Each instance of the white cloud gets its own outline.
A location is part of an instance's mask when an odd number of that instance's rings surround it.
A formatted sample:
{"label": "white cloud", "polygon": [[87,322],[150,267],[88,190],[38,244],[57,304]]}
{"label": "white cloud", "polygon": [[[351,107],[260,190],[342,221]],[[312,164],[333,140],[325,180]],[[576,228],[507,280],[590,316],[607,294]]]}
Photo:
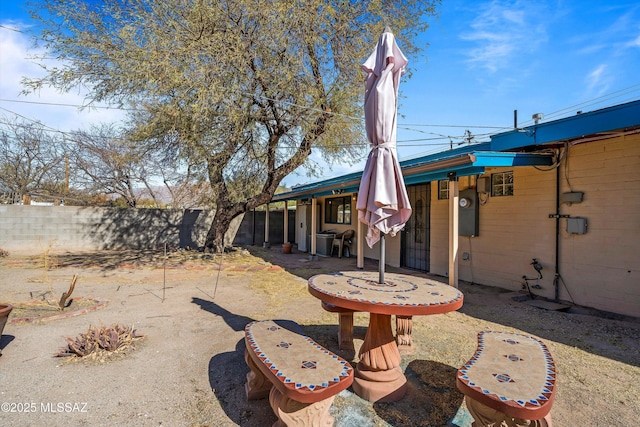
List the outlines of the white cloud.
{"label": "white cloud", "polygon": [[[67,93],[61,93],[56,89],[47,86],[38,92],[27,95],[20,95],[23,88],[20,82],[25,77],[32,78],[42,76],[44,71],[31,58],[44,52],[31,49],[30,39],[23,33],[0,27],[0,73],[1,77],[0,82],[0,116],[13,119],[18,114],[29,119],[38,120],[52,128],[64,131],[82,128],[86,128],[89,124],[117,121],[124,117],[124,113],[120,110],[90,109],[79,111],[78,108],[59,105],[46,105],[50,104],[62,104],[78,106],[86,104],[85,96],[86,92],[80,89],[71,91]],[[9,23],[0,23],[2,26],[20,30],[17,25]]]}
{"label": "white cloud", "polygon": [[479,6],[480,12],[470,24],[470,30],[462,33],[461,38],[476,45],[468,51],[468,62],[494,72],[500,69],[508,67],[511,61],[518,57],[526,55],[534,50],[547,39],[546,30],[544,24],[545,20],[541,18],[542,6],[540,2],[507,2],[495,0],[490,3],[486,3]]}
{"label": "white cloud", "polygon": [[600,64],[588,74],[585,79],[585,82],[587,86],[587,91],[590,96],[601,95],[605,93],[609,90],[610,86],[610,78],[607,72],[607,64]]}

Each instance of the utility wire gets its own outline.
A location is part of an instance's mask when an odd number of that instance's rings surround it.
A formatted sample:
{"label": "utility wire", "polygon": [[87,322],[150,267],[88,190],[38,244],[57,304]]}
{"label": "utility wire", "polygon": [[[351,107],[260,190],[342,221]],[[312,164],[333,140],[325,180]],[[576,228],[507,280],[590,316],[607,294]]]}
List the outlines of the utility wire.
{"label": "utility wire", "polygon": [[24,31],[18,30],[19,29],[9,27],[4,25],[0,25],[0,28],[6,29],[12,31],[20,33],[24,33]]}
{"label": "utility wire", "polygon": [[[83,109],[106,109],[126,111],[144,111],[140,109],[107,106],[87,105],[63,103],[46,102],[40,101],[13,100],[0,98],[0,102],[18,103],[39,105],[54,106],[69,107]],[[484,128],[487,129],[502,129],[505,127],[497,126],[471,125],[455,125],[433,124],[407,124],[399,123],[398,127],[407,130],[424,133],[424,131],[417,129],[411,129],[411,127],[438,127],[474,129]],[[311,107],[307,109],[348,118],[359,121],[364,119],[364,117],[355,117],[331,112],[327,112],[320,109],[315,109]],[[448,138],[449,136],[442,135],[443,138]],[[300,106],[290,103],[293,106]],[[286,101],[278,101],[287,103]]]}
{"label": "utility wire", "polygon": [[[550,113],[545,114],[546,119],[568,113],[580,107],[584,108],[615,97],[639,90],[640,90],[640,82],[607,94],[578,103]],[[306,106],[284,100],[280,100],[262,95],[258,95],[260,99],[288,105],[306,110],[337,116],[359,121],[364,117],[355,117],[343,114],[325,110],[311,106]],[[113,109],[127,111],[141,111],[137,109],[129,109],[120,107],[76,105],[70,104],[29,101],[0,99],[3,102],[10,102],[36,104],[82,108],[96,108]],[[424,124],[399,124],[399,126],[424,127],[430,126],[435,127],[454,127],[475,128],[500,129],[505,129],[505,127],[480,125],[479,126],[465,125]],[[242,92],[243,96],[254,98],[257,95]],[[533,122],[529,120],[523,123]]]}
{"label": "utility wire", "polygon": [[[474,125],[414,124],[398,124],[399,128],[407,131],[430,134],[437,137],[398,140],[396,145],[404,147],[434,145],[441,146],[447,145],[447,140],[452,147],[454,138],[457,146],[464,143],[464,139],[468,139],[468,134],[459,136],[446,135],[422,131],[413,127],[441,127],[475,129],[493,129],[497,131],[473,135],[474,139],[485,138],[498,133],[502,130],[511,130],[511,127],[505,127]],[[580,107],[584,108],[640,90],[640,83],[638,83],[598,97],[546,114],[545,119],[554,118],[575,110]],[[35,101],[0,99],[0,102],[20,103],[80,108],[110,109],[126,111],[140,111],[135,109],[105,106],[93,106]],[[292,102],[270,98],[263,95],[259,98],[313,111],[342,117],[357,121],[362,121],[364,117],[355,117],[323,110],[318,108],[300,105]],[[29,121],[36,123],[53,132],[58,132],[65,135],[73,135],[73,133],[61,131],[46,125],[39,121],[32,119],[10,110],[0,107],[3,110]],[[526,126],[534,120],[527,120],[518,127]],[[282,146],[278,148],[287,149],[297,148],[296,146]],[[423,142],[420,144],[407,144],[412,142]],[[440,141],[444,142],[427,143],[427,141]],[[246,96],[250,94],[242,93]]]}
{"label": "utility wire", "polygon": [[39,101],[14,100],[6,99],[0,99],[0,102],[20,103],[27,104],[55,106],[70,107],[82,109],[105,109],[125,111],[141,111],[140,109],[136,109],[119,107],[104,106],[92,105],[83,105],[77,104],[59,103]]}

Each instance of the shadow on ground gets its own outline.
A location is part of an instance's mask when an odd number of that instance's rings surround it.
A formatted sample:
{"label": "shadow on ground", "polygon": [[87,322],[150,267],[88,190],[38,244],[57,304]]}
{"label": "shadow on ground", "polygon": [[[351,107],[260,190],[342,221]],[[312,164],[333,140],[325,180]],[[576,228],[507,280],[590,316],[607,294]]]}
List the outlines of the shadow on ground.
{"label": "shadow on ground", "polygon": [[[412,360],[404,371],[408,381],[407,395],[398,402],[384,403],[370,403],[357,396],[351,388],[339,394],[334,401],[331,412],[335,419],[335,425],[358,426],[372,425],[371,412],[390,425],[407,426],[449,426],[462,404],[463,396],[455,387],[455,378],[456,368],[441,363],[424,360]],[[249,369],[244,360],[245,343],[243,339],[236,343],[234,351],[214,355],[210,360],[208,373],[210,385],[226,415],[235,423],[241,426],[252,427],[270,425],[277,420],[270,407],[268,398],[251,401],[246,400],[244,386]],[[350,352],[337,349],[337,329],[335,325],[301,325],[305,334],[313,338],[317,343],[348,360],[355,367],[355,359],[345,357]],[[254,320],[248,317],[236,314],[213,302],[199,298],[193,298],[192,302],[207,311],[222,318],[234,331],[242,331],[246,324]],[[356,327],[355,337],[364,336],[365,328]]]}
{"label": "shadow on ground", "polygon": [[442,363],[433,361],[416,359],[410,362],[405,370],[408,383],[407,394],[399,402],[385,403],[377,403],[373,405],[379,417],[385,420],[390,426],[443,426],[450,425],[451,421],[456,415],[463,401],[464,395],[456,389],[455,382],[457,369]]}
{"label": "shadow on ground", "polygon": [[7,345],[12,342],[15,338],[16,337],[12,335],[2,334],[0,337],[0,355],[2,354],[2,350],[4,350]]}
{"label": "shadow on ground", "polygon": [[[511,297],[515,292],[500,288],[460,281],[459,288],[464,293],[464,304],[458,311],[466,315],[510,328],[517,329],[545,340],[553,341],[582,349],[587,352],[640,367],[640,355],[637,351],[637,342],[640,342],[640,319],[627,316],[616,315],[574,305],[566,312],[548,310],[531,306],[521,302],[514,301]],[[251,254],[275,265],[281,266],[285,271],[306,279],[316,274],[353,270],[357,269],[356,258],[318,257],[317,261],[308,261],[308,254],[304,253],[283,254],[278,248],[246,247]],[[447,278],[418,271],[387,266],[386,271],[430,278],[446,283]],[[364,271],[377,271],[379,262],[369,259],[364,259]]]}
{"label": "shadow on ground", "polygon": [[503,289],[480,285],[474,285],[464,282],[459,286],[465,297],[465,302],[459,312],[475,318],[517,329],[545,340],[552,341],[581,349],[587,352],[636,366],[640,366],[640,355],[637,351],[637,344],[640,340],[640,319],[625,316],[613,316],[609,313],[603,313],[596,310],[577,306],[572,307],[572,312],[553,311],[530,306],[521,302],[514,301],[511,297],[512,293]]}

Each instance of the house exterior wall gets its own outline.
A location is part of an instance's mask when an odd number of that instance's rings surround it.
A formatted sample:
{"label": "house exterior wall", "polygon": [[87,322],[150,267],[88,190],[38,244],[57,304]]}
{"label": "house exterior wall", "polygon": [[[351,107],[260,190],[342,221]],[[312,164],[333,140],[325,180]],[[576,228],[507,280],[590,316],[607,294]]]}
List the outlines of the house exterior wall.
{"label": "house exterior wall", "polygon": [[[397,233],[395,237],[388,235],[385,236],[385,264],[394,267],[400,267],[401,255],[401,233]],[[379,260],[380,256],[380,242],[377,243],[370,249],[366,242],[366,238],[363,236],[365,238],[364,247],[364,257],[376,260]],[[365,235],[367,231],[366,225],[363,224],[362,228]]]}
{"label": "house exterior wall", "polygon": [[[584,201],[570,205],[560,203],[559,214],[586,218],[588,223],[587,234],[568,234],[566,217],[559,220],[559,299],[602,310],[640,317],[640,191],[640,134],[580,144],[570,147],[558,170],[560,174],[560,193],[571,191],[584,191]],[[480,206],[478,237],[459,237],[459,279],[514,290],[521,290],[522,276],[537,277],[536,272],[530,264],[534,257],[543,265],[543,278],[538,283],[542,289],[533,289],[535,294],[550,298],[555,297],[554,280],[556,257],[555,248],[556,220],[548,216],[556,212],[556,170],[541,171],[533,167],[487,168],[486,174],[510,170],[514,171],[514,196],[488,197],[487,203]],[[431,230],[431,273],[447,276],[448,270],[448,200],[438,200],[435,186],[432,193]],[[475,184],[475,179],[464,177],[458,182],[461,190]],[[469,260],[462,260],[464,251],[470,255]]]}
{"label": "house exterior wall", "polygon": [[[562,206],[564,213],[587,218],[588,227],[585,235],[570,234],[566,233],[566,220],[562,221],[560,249],[560,272],[575,303],[608,311],[640,317],[640,133],[603,141],[591,142],[574,146],[569,152],[567,169],[562,168],[561,191],[584,191],[583,203]],[[561,298],[570,300],[565,289],[561,286]]]}

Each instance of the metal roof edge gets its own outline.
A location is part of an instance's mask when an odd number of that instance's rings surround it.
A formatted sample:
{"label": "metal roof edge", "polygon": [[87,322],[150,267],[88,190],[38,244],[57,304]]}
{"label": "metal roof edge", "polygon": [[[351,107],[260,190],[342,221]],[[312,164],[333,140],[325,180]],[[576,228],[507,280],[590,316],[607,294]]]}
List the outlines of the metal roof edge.
{"label": "metal roof edge", "polygon": [[[634,101],[531,126],[493,135],[489,141],[440,152],[399,162],[406,182],[410,184],[422,180],[446,179],[446,171],[455,171],[461,176],[484,173],[484,167],[523,166],[551,166],[554,158],[549,154],[510,152],[527,147],[582,138],[604,132],[640,128],[640,100]],[[307,184],[295,186],[288,192],[274,195],[273,202],[323,196],[337,193],[358,191],[362,171]]]}
{"label": "metal roof edge", "polygon": [[640,127],[640,100],[630,102],[584,113],[544,123],[540,123],[530,126],[491,136],[491,151],[503,151],[556,142],[561,142],[577,138],[581,138],[603,132]]}
{"label": "metal roof edge", "polygon": [[553,154],[509,152],[480,151],[482,152],[475,152],[471,154],[473,167],[497,167],[520,166],[551,166],[553,163]]}

